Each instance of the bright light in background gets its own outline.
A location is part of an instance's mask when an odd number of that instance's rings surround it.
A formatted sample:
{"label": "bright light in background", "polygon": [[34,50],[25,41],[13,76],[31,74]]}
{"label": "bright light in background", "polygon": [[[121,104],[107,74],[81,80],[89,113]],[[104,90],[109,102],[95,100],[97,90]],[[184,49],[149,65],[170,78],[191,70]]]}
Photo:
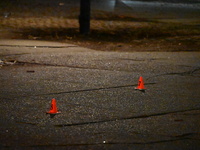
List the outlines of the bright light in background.
{"label": "bright light in background", "polygon": [[184,7],[188,8],[191,8],[200,9],[200,4],[196,4],[195,2],[195,4],[177,3],[164,2],[158,1],[160,2],[153,1],[149,2],[151,1],[148,2],[144,1],[135,1],[121,0],[123,3],[130,7],[134,8],[135,7],[139,6],[143,5],[141,6],[156,7],[172,7],[181,8],[179,7],[184,8]]}
{"label": "bright light in background", "polygon": [[99,0],[101,1],[97,0],[91,0],[92,7],[91,8],[93,9],[107,11],[112,11],[110,12],[114,11],[115,6],[115,2],[117,1],[113,0]]}

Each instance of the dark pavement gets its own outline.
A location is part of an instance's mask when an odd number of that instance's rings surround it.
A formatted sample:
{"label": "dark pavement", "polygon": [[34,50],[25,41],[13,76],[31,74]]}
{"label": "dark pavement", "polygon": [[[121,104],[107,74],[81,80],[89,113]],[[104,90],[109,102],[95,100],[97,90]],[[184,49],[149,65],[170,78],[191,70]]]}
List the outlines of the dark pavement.
{"label": "dark pavement", "polygon": [[[137,150],[152,149],[173,150],[178,149],[187,150],[200,149],[200,96],[199,92],[200,86],[200,52],[104,52],[92,50],[73,45],[62,43],[39,41],[9,40],[0,40],[0,58],[1,62],[0,75],[1,90],[0,97],[1,104],[0,107],[1,114],[0,129],[0,147],[3,149],[93,149],[133,149]],[[52,117],[44,112],[49,111],[52,97],[56,99],[58,108],[62,113]],[[144,77],[145,87],[148,89],[144,92],[133,90],[137,85],[140,76]]]}

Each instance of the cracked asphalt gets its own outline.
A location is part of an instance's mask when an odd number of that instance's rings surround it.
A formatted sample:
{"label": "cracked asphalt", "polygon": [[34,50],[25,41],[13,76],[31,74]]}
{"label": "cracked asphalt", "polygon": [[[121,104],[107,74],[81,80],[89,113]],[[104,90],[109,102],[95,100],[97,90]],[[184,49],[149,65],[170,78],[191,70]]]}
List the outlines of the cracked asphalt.
{"label": "cracked asphalt", "polygon": [[[2,63],[0,69],[0,81],[1,85],[0,96],[0,149],[93,149],[97,150],[108,149],[119,149],[123,150],[132,149],[138,150],[151,149],[174,150],[178,149],[187,150],[193,150],[200,149],[200,52],[115,52],[97,51],[80,47],[79,46],[56,42],[19,40],[0,40],[0,59]],[[57,99],[57,107],[62,113],[52,117],[45,113],[50,109],[51,98]],[[145,87],[148,89],[144,92],[133,90],[137,85],[140,75],[144,78]]]}

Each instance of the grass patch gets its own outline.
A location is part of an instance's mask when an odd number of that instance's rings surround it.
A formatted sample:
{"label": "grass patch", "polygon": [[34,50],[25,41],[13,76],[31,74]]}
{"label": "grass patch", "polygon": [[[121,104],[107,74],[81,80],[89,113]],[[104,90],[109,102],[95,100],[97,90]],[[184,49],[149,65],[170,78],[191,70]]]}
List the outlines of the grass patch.
{"label": "grass patch", "polygon": [[99,50],[110,50],[119,51],[123,46],[123,50],[130,50],[146,49],[145,43],[149,43],[147,48],[157,50],[159,49],[156,47],[163,47],[164,44],[165,46],[163,49],[173,49],[177,50],[177,45],[179,50],[193,49],[198,50],[199,45],[200,26],[196,24],[168,23],[135,18],[130,16],[121,16],[112,14],[111,13],[109,17],[104,14],[98,13],[101,15],[94,15],[91,21],[91,30],[90,34],[86,36],[79,34],[79,26],[78,19],[67,18],[59,17],[35,17],[19,18],[13,17],[0,19],[0,28],[7,27],[17,30],[15,31],[21,34],[20,38],[27,39],[57,40],[61,41],[65,41],[71,43],[82,46],[92,48]]}

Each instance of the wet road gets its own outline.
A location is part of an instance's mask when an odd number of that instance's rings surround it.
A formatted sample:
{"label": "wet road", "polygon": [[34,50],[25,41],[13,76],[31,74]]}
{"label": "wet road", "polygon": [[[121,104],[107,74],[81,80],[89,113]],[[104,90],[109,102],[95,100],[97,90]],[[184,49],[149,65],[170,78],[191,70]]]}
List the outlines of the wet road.
{"label": "wet road", "polygon": [[[131,53],[121,52],[101,52],[87,49],[72,45],[50,42],[22,41],[0,41],[0,59],[6,63],[0,68],[0,76],[1,90],[0,99],[1,103],[0,108],[1,113],[0,132],[0,144],[1,148],[40,148],[47,149],[51,148],[60,149],[147,149],[200,149],[200,105],[199,101],[200,97],[199,91],[200,87],[200,56],[198,52],[175,52],[171,53],[159,52],[135,52]],[[62,113],[52,118],[44,113],[50,109],[50,103],[52,98],[56,98],[58,108]],[[143,76],[147,90],[143,93],[134,89],[137,85],[140,76]],[[10,65],[14,60],[18,61],[14,64]]]}

